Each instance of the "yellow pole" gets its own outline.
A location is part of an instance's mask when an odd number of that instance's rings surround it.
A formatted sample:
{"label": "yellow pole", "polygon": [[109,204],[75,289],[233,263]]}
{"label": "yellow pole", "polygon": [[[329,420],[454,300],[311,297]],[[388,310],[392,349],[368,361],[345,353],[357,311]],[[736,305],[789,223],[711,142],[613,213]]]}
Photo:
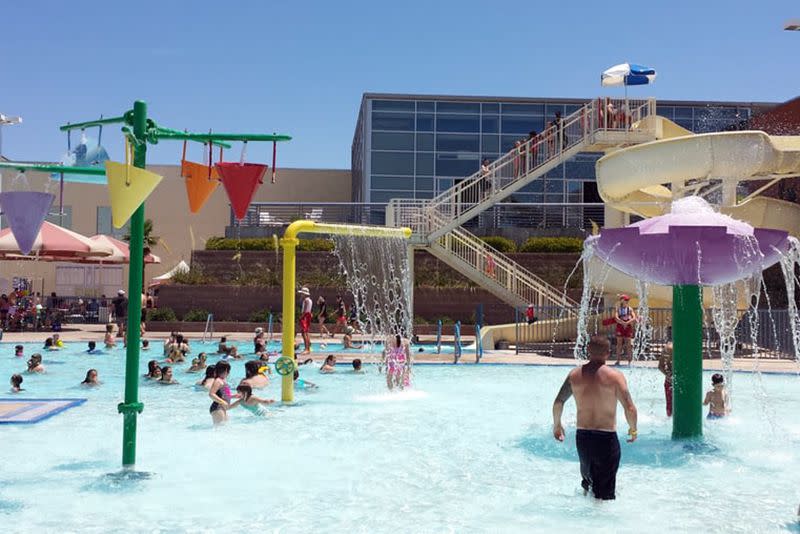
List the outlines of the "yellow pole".
{"label": "yellow pole", "polygon": [[[395,228],[319,223],[309,220],[300,220],[292,223],[288,226],[280,243],[283,250],[283,265],[282,334],[282,356],[294,360],[295,326],[294,320],[296,279],[296,250],[299,243],[298,234],[304,233],[348,235],[360,235],[374,237],[400,237],[409,238],[412,232],[410,228]],[[282,376],[282,401],[286,403],[293,403],[294,391],[294,385],[293,372]]]}

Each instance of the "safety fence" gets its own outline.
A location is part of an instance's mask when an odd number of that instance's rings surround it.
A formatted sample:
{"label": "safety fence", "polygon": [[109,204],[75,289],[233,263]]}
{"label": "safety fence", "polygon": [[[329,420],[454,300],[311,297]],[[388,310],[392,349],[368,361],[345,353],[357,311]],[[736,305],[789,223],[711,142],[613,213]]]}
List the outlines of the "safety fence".
{"label": "safety fence", "polygon": [[[529,323],[527,308],[518,308],[515,312],[516,320],[515,337],[517,353],[532,353],[555,357],[572,357],[577,337],[578,309],[559,307],[533,307],[534,322]],[[734,356],[738,358],[795,359],[795,350],[791,329],[790,311],[785,309],[768,310],[764,309],[754,310],[739,310],[739,319],[734,333],[736,344]],[[666,343],[672,341],[672,308],[650,308],[646,320],[640,316],[636,325],[633,346],[640,350],[640,359],[657,359]],[[616,351],[616,324],[614,320],[614,308],[591,309],[587,316],[586,326],[588,334],[607,336],[612,345],[612,354]],[[704,312],[703,341],[703,358],[717,358],[721,357],[719,333],[715,327],[711,309]],[[650,329],[649,335],[645,335],[641,328]]]}

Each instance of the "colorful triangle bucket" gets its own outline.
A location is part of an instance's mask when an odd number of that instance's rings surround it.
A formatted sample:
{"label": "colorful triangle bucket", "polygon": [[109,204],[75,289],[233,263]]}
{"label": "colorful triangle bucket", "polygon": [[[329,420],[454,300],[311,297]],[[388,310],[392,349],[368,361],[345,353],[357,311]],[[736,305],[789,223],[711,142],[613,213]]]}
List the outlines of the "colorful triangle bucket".
{"label": "colorful triangle bucket", "polygon": [[268,166],[262,164],[227,162],[223,162],[215,164],[220,176],[237,220],[242,220],[246,215],[251,201],[263,178]]}
{"label": "colorful triangle bucket", "polygon": [[105,162],[112,216],[112,223],[115,228],[121,228],[130,218],[134,212],[149,196],[164,177],[147,170],[112,161]]}
{"label": "colorful triangle bucket", "polygon": [[184,160],[181,165],[181,174],[185,179],[185,184],[191,213],[198,213],[219,185],[219,175],[216,167],[212,167],[211,172],[211,176],[209,179],[209,169],[207,165]]}
{"label": "colorful triangle bucket", "polygon": [[32,249],[37,236],[55,198],[55,195],[41,192],[14,192],[0,193],[0,205],[5,215],[12,233],[17,243],[21,253],[27,255]]}

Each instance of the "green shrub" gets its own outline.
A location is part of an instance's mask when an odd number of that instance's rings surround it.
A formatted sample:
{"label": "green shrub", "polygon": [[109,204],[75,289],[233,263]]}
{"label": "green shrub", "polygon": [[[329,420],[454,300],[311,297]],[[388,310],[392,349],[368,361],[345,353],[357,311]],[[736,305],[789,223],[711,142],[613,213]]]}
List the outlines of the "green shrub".
{"label": "green shrub", "polygon": [[574,237],[531,237],[520,247],[519,252],[523,252],[530,253],[534,252],[543,253],[581,253],[583,249],[583,239]]}
{"label": "green shrub", "polygon": [[274,313],[273,314],[273,324],[279,322],[280,316],[280,312],[275,312],[269,309],[259,309],[261,310],[256,310],[250,313],[248,317],[248,322],[259,323],[267,324],[270,312]]}
{"label": "green shrub", "polygon": [[[264,238],[244,238],[238,239],[234,238],[212,237],[206,241],[205,250],[229,250],[246,251],[250,250],[271,251],[275,251],[275,241],[272,237]],[[331,240],[322,238],[312,238],[310,239],[300,239],[298,247],[299,251],[333,251],[333,243]]]}
{"label": "green shrub", "polygon": [[146,317],[147,321],[163,321],[168,322],[177,321],[177,317],[175,313],[172,309],[167,307],[161,308],[152,308],[148,310]]}
{"label": "green shrub", "polygon": [[311,239],[300,239],[298,247],[298,250],[303,251],[332,251],[334,247],[333,240],[322,238],[313,238]]}
{"label": "green shrub", "polygon": [[273,238],[245,238],[241,239],[217,237],[211,237],[206,242],[206,250],[275,250],[275,243]]}
{"label": "green shrub", "polygon": [[514,253],[517,249],[516,244],[510,239],[498,236],[487,236],[485,237],[481,237],[482,241],[502,253]]}
{"label": "green shrub", "polygon": [[177,284],[190,285],[207,285],[214,284],[218,282],[215,278],[205,273],[202,268],[193,265],[188,271],[179,271],[175,273],[172,278],[172,281]]}
{"label": "green shrub", "polygon": [[241,271],[231,279],[231,284],[240,286],[255,287],[275,287],[280,285],[280,275],[269,268],[257,265],[255,269],[246,271]]}
{"label": "green shrub", "polygon": [[209,314],[208,310],[197,309],[194,309],[187,311],[183,318],[184,322],[205,322]]}

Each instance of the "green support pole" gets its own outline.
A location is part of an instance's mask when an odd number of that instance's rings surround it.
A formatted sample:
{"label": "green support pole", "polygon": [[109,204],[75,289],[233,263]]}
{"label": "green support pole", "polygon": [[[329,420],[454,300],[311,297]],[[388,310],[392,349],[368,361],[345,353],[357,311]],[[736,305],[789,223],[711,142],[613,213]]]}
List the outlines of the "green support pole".
{"label": "green support pole", "polygon": [[702,288],[697,285],[673,285],[673,303],[672,334],[674,351],[673,376],[673,439],[697,438],[702,436],[702,363],[703,315],[701,295]]}
{"label": "green support pole", "polygon": [[[138,401],[140,338],[141,297],[143,284],[144,202],[134,213],[130,221],[130,257],[129,268],[126,364],[124,402],[117,407],[124,417],[122,462],[124,467],[130,468],[135,465],[136,446],[137,414],[143,410],[143,404]],[[136,100],[133,111],[133,133],[137,142],[134,148],[133,165],[140,168],[146,168],[146,131],[147,109],[146,102]]]}

